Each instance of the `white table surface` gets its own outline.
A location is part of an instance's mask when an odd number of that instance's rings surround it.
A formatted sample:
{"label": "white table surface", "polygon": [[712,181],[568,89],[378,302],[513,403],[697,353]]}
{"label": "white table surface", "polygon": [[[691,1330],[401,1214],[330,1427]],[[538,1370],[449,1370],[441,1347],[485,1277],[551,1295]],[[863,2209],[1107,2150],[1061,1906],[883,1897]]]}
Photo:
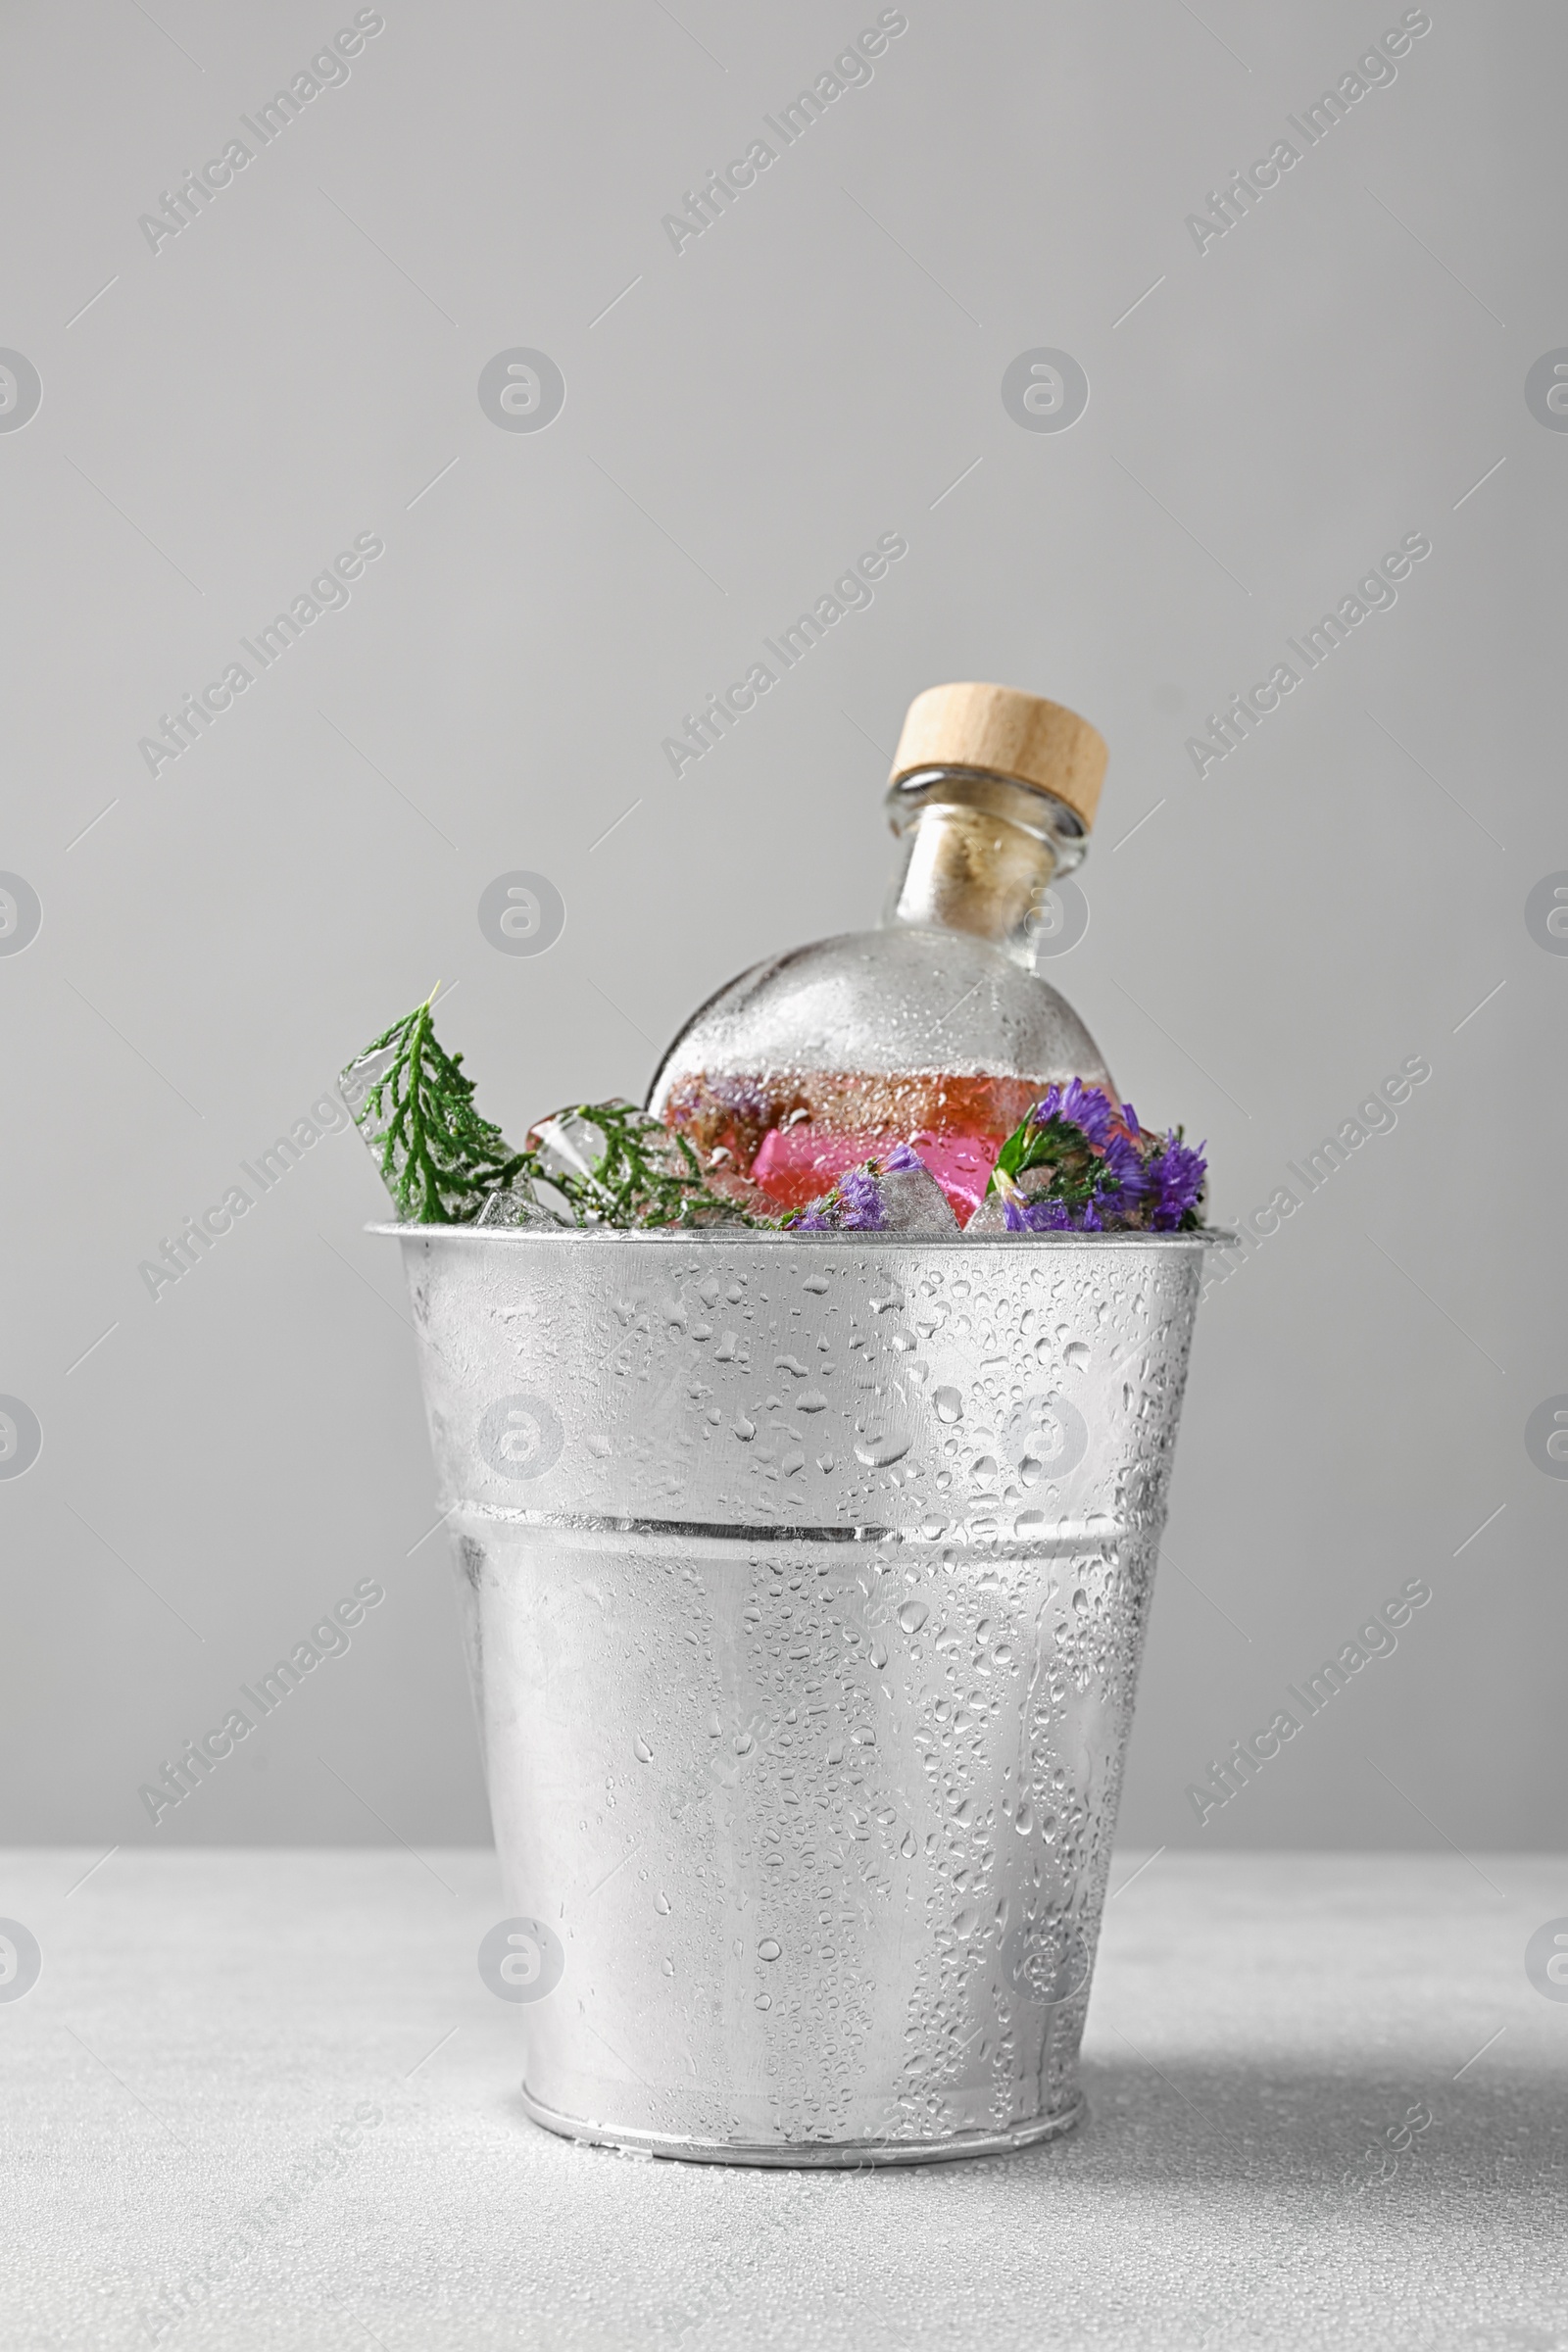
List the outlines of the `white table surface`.
{"label": "white table surface", "polygon": [[[1527,1983],[1523,1947],[1534,1929],[1568,1911],[1568,1861],[1515,1856],[1196,1856],[1118,1857],[1084,2051],[1092,2120],[1066,2141],[1015,2157],[889,2172],[825,2175],[656,2164],[574,2147],[530,2126],[517,2100],[519,2014],[480,1984],[474,1950],[502,1908],[490,1854],[391,1850],[114,1852],[70,1892],[97,1856],[36,1849],[0,1857],[0,1914],[25,1923],[43,1948],[43,1974],[24,1999],[0,2003],[6,2151],[0,2243],[0,2342],[24,2346],[383,2347],[389,2352],[504,2346],[1153,2347],[1305,2346],[1568,2351],[1568,2010]],[[358,2107],[380,2113],[323,2180],[303,2164]],[[1433,2124],[1380,2167],[1370,2143],[1421,2101]]]}

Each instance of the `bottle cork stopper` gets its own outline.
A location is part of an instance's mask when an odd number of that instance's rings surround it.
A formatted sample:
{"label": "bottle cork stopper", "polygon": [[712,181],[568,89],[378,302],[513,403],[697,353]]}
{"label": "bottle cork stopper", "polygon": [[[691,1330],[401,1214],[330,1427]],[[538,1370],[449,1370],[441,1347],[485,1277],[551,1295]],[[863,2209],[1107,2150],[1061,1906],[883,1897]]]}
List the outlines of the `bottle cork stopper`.
{"label": "bottle cork stopper", "polygon": [[894,787],[914,771],[933,766],[962,766],[1006,778],[1053,795],[1080,818],[1086,829],[1092,826],[1108,757],[1106,743],[1092,725],[1061,705],[1011,688],[986,683],[942,684],[920,693],[907,709],[890,779]]}

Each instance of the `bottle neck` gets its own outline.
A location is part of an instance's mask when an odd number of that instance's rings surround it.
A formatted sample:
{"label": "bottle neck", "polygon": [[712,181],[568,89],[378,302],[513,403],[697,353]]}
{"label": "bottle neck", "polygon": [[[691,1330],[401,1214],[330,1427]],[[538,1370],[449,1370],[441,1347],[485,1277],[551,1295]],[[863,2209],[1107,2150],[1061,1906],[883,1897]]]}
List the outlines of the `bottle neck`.
{"label": "bottle neck", "polygon": [[902,847],[884,909],[883,923],[957,930],[985,939],[1024,967],[1033,970],[1051,884],[1081,862],[1086,847],[1084,827],[1074,813],[1045,792],[981,771],[943,767],[918,771],[894,786],[888,797],[891,823]]}

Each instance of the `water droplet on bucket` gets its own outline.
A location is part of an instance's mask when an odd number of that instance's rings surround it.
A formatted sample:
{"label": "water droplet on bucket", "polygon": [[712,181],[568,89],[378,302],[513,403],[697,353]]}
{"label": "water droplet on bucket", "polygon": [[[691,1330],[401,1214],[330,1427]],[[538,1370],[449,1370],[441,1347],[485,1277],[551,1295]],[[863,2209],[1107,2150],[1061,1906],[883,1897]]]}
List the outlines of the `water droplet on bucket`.
{"label": "water droplet on bucket", "polygon": [[757,1425],[743,1414],[735,1421],[733,1434],[743,1442],[751,1442],[757,1435]]}
{"label": "water droplet on bucket", "polygon": [[912,1831],[906,1831],[900,1848],[901,1855],[906,1860],[911,1860],[915,1857],[917,1850],[916,1842]]}
{"label": "water droplet on bucket", "polygon": [[917,1599],[909,1599],[903,1604],[898,1613],[900,1626],[905,1633],[910,1635],[917,1633],[926,1622],[929,1614],[928,1605]]}
{"label": "water droplet on bucket", "polygon": [[771,1995],[765,1992],[757,1994],[754,2005],[760,2011],[769,2011],[772,2005]]}
{"label": "water droplet on bucket", "polygon": [[1068,1344],[1063,1352],[1066,1365],[1073,1369],[1080,1369],[1088,1364],[1091,1352],[1089,1347],[1081,1341],[1075,1341]]}
{"label": "water droplet on bucket", "polygon": [[656,1895],[654,1908],[662,1916],[668,1916],[671,1910],[670,1901],[666,1894],[662,1891]]}
{"label": "water droplet on bucket", "polygon": [[875,1431],[857,1441],[854,1449],[857,1460],[865,1468],[879,1468],[891,1466],[909,1452],[913,1440],[909,1434]]}
{"label": "water droplet on bucket", "polygon": [[758,1947],[758,1954],[763,1961],[770,1962],[780,1958],[782,1948],[780,1943],[775,1937],[767,1936],[760,1940]]}
{"label": "water droplet on bucket", "polygon": [[952,1386],[944,1386],[934,1392],[933,1404],[939,1420],[950,1425],[961,1419],[963,1404],[959,1392]]}
{"label": "water droplet on bucket", "polygon": [[650,1764],[653,1760],[653,1750],[640,1735],[634,1738],[634,1754],[639,1763]]}
{"label": "water droplet on bucket", "polygon": [[1019,1806],[1014,1817],[1013,1826],[1019,1835],[1026,1837],[1033,1835],[1035,1825],[1035,1817],[1032,1805],[1026,1798]]}

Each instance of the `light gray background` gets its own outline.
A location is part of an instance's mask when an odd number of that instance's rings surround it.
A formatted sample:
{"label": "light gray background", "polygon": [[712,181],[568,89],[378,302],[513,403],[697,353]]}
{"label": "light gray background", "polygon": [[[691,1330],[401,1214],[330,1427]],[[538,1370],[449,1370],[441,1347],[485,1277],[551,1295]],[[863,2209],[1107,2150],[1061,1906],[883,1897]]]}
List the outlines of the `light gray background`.
{"label": "light gray background", "polygon": [[[676,257],[660,219],[825,67],[875,7],[386,5],[386,30],[191,226],[154,256],[136,221],[353,17],[352,7],[104,3],[8,10],[1,151],[13,235],[0,337],[40,370],[42,409],[0,444],[8,753],[0,856],[42,899],[42,932],[0,966],[5,1256],[0,1384],[40,1417],[42,1456],[0,1492],[6,1615],[4,1837],[92,1843],[474,1839],[486,1821],[416,1388],[395,1251],[360,1230],[382,1202],[358,1140],[328,1137],[176,1288],[151,1299],[137,1265],[323,1093],[343,1059],[440,978],[455,995],[443,1024],[511,1132],[561,1100],[644,1089],[660,1046],[697,1000],[760,954],[875,917],[887,864],[883,760],[911,693],[941,678],[994,677],[1056,696],[1096,720],[1112,745],[1082,944],[1054,967],[1143,1112],[1208,1138],[1218,1213],[1247,1213],[1406,1055],[1428,1056],[1433,1079],[1203,1309],[1123,1813],[1133,1842],[1559,1845],[1566,1486],[1526,1457],[1527,1415],[1568,1385],[1558,1235],[1564,962],[1526,934],[1527,892],[1568,861],[1559,774],[1561,518],[1568,443],[1526,410],[1527,368],[1564,342],[1560,11],[1434,0],[1432,30],[1240,226],[1200,257],[1183,220],[1400,17],[1396,5],[908,5],[909,29],[715,227]],[[136,1788],[366,1576],[386,1603],[192,1799],[152,1830]],[[909,555],[722,746],[675,782],[660,741],[887,529]],[[1433,555],[1248,745],[1199,782],[1183,740],[1410,531]],[[1243,1796],[1200,1832],[1183,1790],[1410,1576],[1434,1600]],[[386,555],[178,763],[148,776],[136,741],[365,530]],[[518,866],[552,876],[569,912],[550,954],[504,957],[478,932],[479,893]],[[1002,407],[1003,370],[1032,346],[1069,350],[1093,390],[1070,432],[1024,432]],[[568,390],[547,431],[501,432],[475,396],[484,363],[519,344],[550,353]]]}

